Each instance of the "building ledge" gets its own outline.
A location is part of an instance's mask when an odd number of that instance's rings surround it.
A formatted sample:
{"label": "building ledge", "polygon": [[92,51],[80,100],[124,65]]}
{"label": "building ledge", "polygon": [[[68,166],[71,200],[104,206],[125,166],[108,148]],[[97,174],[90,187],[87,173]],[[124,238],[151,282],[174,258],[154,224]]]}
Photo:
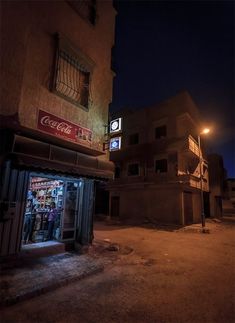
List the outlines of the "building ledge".
{"label": "building ledge", "polygon": [[7,129],[17,134],[37,140],[43,141],[47,143],[56,145],[79,152],[85,154],[92,156],[98,156],[105,155],[105,151],[102,149],[98,149],[92,146],[84,145],[67,140],[59,137],[55,137],[49,134],[42,132],[38,130],[25,127],[20,125],[17,114],[12,116],[6,116],[0,115],[0,128],[5,130]]}

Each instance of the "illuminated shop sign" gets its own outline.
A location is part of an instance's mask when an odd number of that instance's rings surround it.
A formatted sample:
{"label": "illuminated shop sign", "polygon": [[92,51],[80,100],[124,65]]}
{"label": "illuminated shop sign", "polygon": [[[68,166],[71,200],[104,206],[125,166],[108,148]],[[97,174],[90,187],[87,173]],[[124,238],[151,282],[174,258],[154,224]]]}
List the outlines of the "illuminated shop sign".
{"label": "illuminated shop sign", "polygon": [[109,150],[112,151],[120,150],[121,148],[121,137],[119,136],[120,137],[115,137],[110,139]]}
{"label": "illuminated shop sign", "polygon": [[122,118],[118,118],[116,119],[111,121],[110,124],[110,133],[113,133],[118,132],[122,130]]}
{"label": "illuminated shop sign", "polygon": [[65,139],[79,143],[91,143],[92,139],[92,131],[77,124],[72,123],[64,119],[62,119],[56,116],[42,110],[39,110],[38,117],[37,128],[42,131],[50,134],[57,137],[63,137],[63,139]]}

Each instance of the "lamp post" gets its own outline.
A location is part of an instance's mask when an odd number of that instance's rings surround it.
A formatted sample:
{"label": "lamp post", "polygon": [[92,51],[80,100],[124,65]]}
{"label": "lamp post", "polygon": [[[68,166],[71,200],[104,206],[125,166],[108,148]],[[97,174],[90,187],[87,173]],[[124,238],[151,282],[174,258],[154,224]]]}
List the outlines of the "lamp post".
{"label": "lamp post", "polygon": [[203,164],[203,158],[201,150],[201,135],[208,134],[210,131],[210,129],[206,128],[198,135],[198,139],[199,157],[199,166],[200,182],[200,186],[201,204],[201,219],[202,229],[204,232],[205,226],[205,220],[204,205],[203,188],[203,168],[202,170]]}

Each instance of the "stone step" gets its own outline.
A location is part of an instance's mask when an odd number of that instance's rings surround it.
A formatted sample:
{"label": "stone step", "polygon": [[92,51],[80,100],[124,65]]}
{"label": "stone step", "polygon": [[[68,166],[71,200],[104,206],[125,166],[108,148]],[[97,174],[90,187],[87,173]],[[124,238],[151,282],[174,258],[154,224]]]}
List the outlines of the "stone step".
{"label": "stone step", "polygon": [[56,254],[65,252],[65,244],[60,242],[51,240],[52,241],[49,241],[34,243],[22,245],[21,252],[21,256],[26,257],[38,257],[43,256]]}

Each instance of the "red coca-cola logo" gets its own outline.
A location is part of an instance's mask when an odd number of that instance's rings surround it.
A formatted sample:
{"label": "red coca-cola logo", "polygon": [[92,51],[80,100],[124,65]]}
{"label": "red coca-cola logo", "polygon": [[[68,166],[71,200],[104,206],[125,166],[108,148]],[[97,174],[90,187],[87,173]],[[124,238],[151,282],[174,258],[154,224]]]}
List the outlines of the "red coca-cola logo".
{"label": "red coca-cola logo", "polygon": [[89,142],[89,144],[92,140],[92,131],[89,129],[82,127],[81,126],[60,118],[47,112],[40,110],[39,109],[37,128],[44,132],[50,133],[51,134],[55,136],[59,136],[76,142]]}
{"label": "red coca-cola logo", "polygon": [[65,122],[59,122],[50,118],[47,114],[46,116],[42,117],[40,121],[41,125],[50,127],[51,128],[52,128],[67,134],[71,134],[72,130],[72,126]]}

